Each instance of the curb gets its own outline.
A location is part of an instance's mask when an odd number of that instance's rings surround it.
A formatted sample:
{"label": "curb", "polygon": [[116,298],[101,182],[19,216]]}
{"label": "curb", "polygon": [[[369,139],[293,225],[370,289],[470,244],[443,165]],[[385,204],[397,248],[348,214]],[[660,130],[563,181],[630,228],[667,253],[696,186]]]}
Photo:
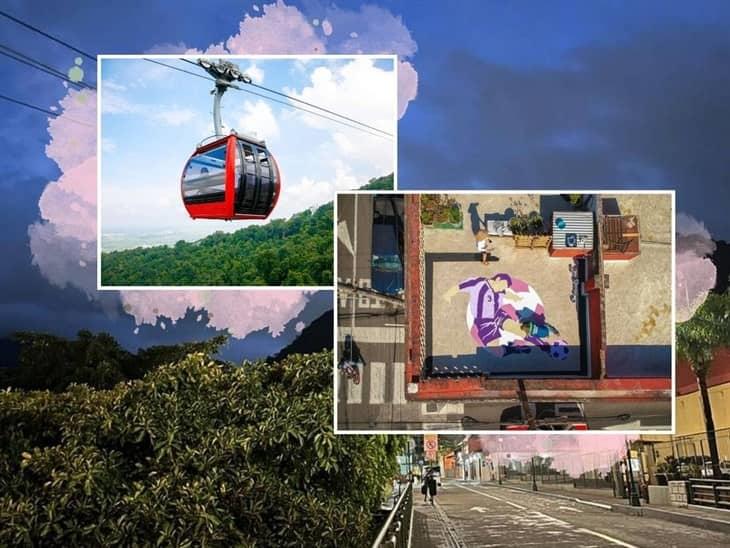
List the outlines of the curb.
{"label": "curb", "polygon": [[705,516],[699,516],[689,515],[664,509],[652,508],[648,506],[634,507],[626,505],[616,504],[608,504],[598,503],[555,493],[537,492],[523,488],[503,485],[503,488],[567,500],[581,504],[597,507],[602,509],[621,514],[660,519],[695,527],[730,534],[730,520],[723,520]]}

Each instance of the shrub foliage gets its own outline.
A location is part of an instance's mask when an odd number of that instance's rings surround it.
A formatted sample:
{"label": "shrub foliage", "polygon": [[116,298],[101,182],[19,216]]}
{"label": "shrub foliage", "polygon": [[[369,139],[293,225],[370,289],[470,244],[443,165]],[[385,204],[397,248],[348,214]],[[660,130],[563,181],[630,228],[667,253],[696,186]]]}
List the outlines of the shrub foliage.
{"label": "shrub foliage", "polygon": [[280,362],[247,364],[240,368],[214,362],[204,353],[193,353],[179,361],[157,367],[139,380],[122,382],[107,391],[74,384],[65,393],[0,391],[0,545],[34,544],[55,545],[123,544],[285,546],[361,546],[367,544],[373,511],[382,499],[383,487],[392,476],[402,439],[388,436],[335,436],[332,427],[332,353],[291,356]]}

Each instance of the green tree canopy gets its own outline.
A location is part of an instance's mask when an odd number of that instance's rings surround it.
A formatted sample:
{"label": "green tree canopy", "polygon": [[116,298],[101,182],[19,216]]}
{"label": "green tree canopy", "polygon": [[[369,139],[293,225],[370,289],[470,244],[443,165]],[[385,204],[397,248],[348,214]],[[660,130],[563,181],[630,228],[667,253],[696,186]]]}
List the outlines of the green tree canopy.
{"label": "green tree canopy", "polygon": [[201,352],[214,355],[229,338],[225,335],[215,336],[206,341],[183,343],[175,345],[158,345],[139,350],[136,355],[127,351],[108,333],[94,334],[87,330],[80,330],[75,341],[49,334],[29,332],[14,333],[14,338],[21,344],[18,367],[3,368],[0,372],[0,388],[9,387],[40,390],[63,391],[72,383],[85,384],[97,388],[110,388],[122,381],[141,378],[144,374],[161,364],[177,361],[194,352]]}
{"label": "green tree canopy", "polygon": [[373,511],[378,507],[386,485],[396,469],[396,455],[402,450],[403,438],[391,436],[336,436],[333,431],[332,353],[324,352],[310,355],[295,355],[276,363],[251,363],[239,368],[214,362],[202,353],[191,354],[177,363],[162,365],[139,380],[119,384],[107,391],[76,385],[65,393],[0,391],[0,538],[0,545],[161,545],[362,546],[370,544]]}
{"label": "green tree canopy", "polygon": [[710,293],[705,301],[697,310],[690,320],[676,324],[676,346],[678,357],[685,360],[689,363],[696,375],[707,375],[716,351],[719,347],[730,345],[730,293],[726,292],[721,294],[715,293]]}
{"label": "green tree canopy", "polygon": [[196,242],[179,241],[173,246],[159,246],[102,253],[101,266],[102,284],[111,286],[138,285],[144,286],[165,285],[309,285],[332,285],[333,229],[333,203],[329,202],[313,211],[308,210],[294,215],[288,220],[276,219],[264,225],[253,225],[231,233],[217,232]]}

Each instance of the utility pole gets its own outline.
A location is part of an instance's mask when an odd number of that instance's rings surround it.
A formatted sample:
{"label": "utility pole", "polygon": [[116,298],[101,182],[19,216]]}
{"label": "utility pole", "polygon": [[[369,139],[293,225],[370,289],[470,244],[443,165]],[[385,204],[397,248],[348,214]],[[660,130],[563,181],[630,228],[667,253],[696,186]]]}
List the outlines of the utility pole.
{"label": "utility pole", "polygon": [[630,444],[627,437],[626,439],[627,455],[627,468],[629,476],[629,500],[631,506],[641,506],[639,497],[634,480],[631,460],[631,453]]}
{"label": "utility pole", "polygon": [[535,458],[534,454],[531,459],[532,477],[532,490],[534,491],[538,491],[536,480]]}

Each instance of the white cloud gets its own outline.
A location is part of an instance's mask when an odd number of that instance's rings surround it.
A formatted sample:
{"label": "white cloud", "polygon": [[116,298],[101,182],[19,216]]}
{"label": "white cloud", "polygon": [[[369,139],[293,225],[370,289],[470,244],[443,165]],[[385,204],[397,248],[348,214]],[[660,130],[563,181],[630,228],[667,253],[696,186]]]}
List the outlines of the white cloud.
{"label": "white cloud", "polygon": [[254,63],[247,68],[242,71],[251,78],[254,83],[259,84],[263,84],[264,80],[265,74],[264,70],[259,67]]}
{"label": "white cloud", "polygon": [[235,129],[240,133],[252,136],[269,141],[274,140],[280,135],[280,129],[277,120],[269,104],[260,99],[254,102],[246,100],[243,104],[243,113],[233,118],[238,121]]}

